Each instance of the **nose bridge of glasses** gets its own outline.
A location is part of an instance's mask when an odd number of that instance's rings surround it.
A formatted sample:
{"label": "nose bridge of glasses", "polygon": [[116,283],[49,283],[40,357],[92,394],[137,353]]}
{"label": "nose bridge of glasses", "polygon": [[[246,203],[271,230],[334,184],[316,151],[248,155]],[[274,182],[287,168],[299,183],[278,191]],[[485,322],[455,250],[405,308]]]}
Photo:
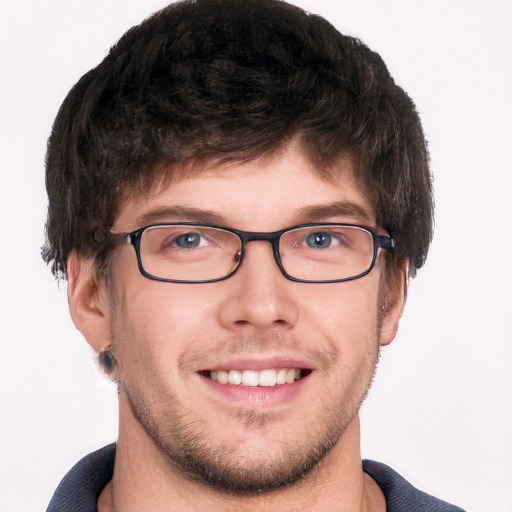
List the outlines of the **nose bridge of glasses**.
{"label": "nose bridge of glasses", "polygon": [[244,243],[245,244],[252,241],[266,241],[271,242],[273,245],[278,238],[281,232],[280,231],[276,232],[257,232],[239,231],[239,235]]}
{"label": "nose bridge of glasses", "polygon": [[244,247],[244,249],[249,242],[258,241],[265,241],[270,243],[272,247],[275,256],[278,257],[278,241],[282,232],[281,231],[273,232],[257,232],[239,231],[238,234],[241,240]]}
{"label": "nose bridge of glasses", "polygon": [[258,232],[238,231],[238,235],[242,241],[243,249],[244,254],[247,249],[247,244],[250,242],[269,242],[271,245],[273,254],[275,261],[282,272],[280,261],[278,241],[282,232],[281,231],[273,232]]}

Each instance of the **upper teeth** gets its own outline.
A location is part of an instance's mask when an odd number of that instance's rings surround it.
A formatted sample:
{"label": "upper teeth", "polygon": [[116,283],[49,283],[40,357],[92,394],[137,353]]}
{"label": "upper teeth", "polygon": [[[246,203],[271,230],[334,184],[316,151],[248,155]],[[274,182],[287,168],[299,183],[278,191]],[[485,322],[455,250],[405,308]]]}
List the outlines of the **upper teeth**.
{"label": "upper teeth", "polygon": [[213,371],[209,374],[211,379],[220,383],[225,384],[229,383],[231,384],[249,386],[274,386],[278,384],[292,383],[296,380],[300,379],[301,373],[301,369],[288,368],[290,369],[283,368],[279,369],[267,369],[259,371],[249,370]]}

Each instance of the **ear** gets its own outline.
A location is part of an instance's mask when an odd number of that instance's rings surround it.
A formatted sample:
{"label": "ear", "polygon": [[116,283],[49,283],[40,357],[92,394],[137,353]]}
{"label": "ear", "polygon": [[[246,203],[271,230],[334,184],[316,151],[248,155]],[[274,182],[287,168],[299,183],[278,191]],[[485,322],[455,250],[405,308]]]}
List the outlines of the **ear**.
{"label": "ear", "polygon": [[398,329],[401,317],[403,313],[407,295],[408,277],[408,263],[407,261],[402,264],[395,267],[389,270],[392,275],[384,276],[384,281],[381,285],[384,292],[381,300],[382,314],[381,320],[380,343],[383,346],[390,344],[396,336]]}
{"label": "ear", "polygon": [[98,283],[92,258],[87,258],[73,251],[69,257],[67,263],[68,285],[68,302],[72,319],[75,325],[85,338],[88,343],[97,351],[112,344],[111,323],[111,314],[110,299],[105,281]]}

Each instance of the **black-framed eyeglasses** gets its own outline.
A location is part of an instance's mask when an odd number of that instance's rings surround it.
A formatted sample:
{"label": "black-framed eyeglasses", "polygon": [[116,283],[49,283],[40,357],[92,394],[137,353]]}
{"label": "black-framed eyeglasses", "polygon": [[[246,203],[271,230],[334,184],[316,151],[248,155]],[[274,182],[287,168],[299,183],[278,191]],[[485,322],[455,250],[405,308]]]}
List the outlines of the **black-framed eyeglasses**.
{"label": "black-framed eyeglasses", "polygon": [[147,278],[159,281],[178,283],[204,283],[220,281],[231,277],[243,262],[248,242],[266,241],[271,243],[275,260],[283,276],[292,281],[312,283],[329,283],[353,280],[367,275],[374,268],[379,249],[393,250],[394,245],[392,237],[378,234],[370,227],[350,224],[330,223],[313,223],[299,225],[273,232],[252,232],[190,222],[146,225],[130,233],[111,233],[115,241],[130,243],[135,247],[140,273]]}

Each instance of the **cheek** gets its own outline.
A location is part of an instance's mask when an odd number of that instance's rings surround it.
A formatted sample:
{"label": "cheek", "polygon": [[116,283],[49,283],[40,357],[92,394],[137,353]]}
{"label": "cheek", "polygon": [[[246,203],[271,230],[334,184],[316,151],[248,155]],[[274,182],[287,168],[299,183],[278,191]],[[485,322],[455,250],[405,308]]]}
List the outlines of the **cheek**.
{"label": "cheek", "polygon": [[113,297],[117,323],[120,327],[125,322],[126,327],[130,326],[133,330],[145,333],[148,338],[151,333],[151,338],[158,339],[181,329],[186,330],[197,323],[198,318],[211,307],[208,302],[208,290],[202,285],[187,285],[161,282],[145,278],[138,270],[136,257],[132,247],[127,246],[111,268]]}
{"label": "cheek", "polygon": [[212,332],[212,322],[215,317],[215,303],[197,288],[153,281],[142,278],[143,282],[137,281],[138,286],[128,286],[118,292],[116,312],[113,328],[114,336],[119,351],[125,361],[136,362],[135,366],[150,365],[155,368],[160,366],[168,370],[175,367],[179,355],[188,347],[204,340],[207,335]]}
{"label": "cheek", "polygon": [[304,301],[304,306],[302,310],[302,316],[305,322],[316,327],[321,332],[329,333],[329,337],[340,342],[344,339],[349,339],[374,336],[378,333],[379,318],[378,279],[373,278],[369,275],[362,279],[323,286],[323,289],[312,290]]}

